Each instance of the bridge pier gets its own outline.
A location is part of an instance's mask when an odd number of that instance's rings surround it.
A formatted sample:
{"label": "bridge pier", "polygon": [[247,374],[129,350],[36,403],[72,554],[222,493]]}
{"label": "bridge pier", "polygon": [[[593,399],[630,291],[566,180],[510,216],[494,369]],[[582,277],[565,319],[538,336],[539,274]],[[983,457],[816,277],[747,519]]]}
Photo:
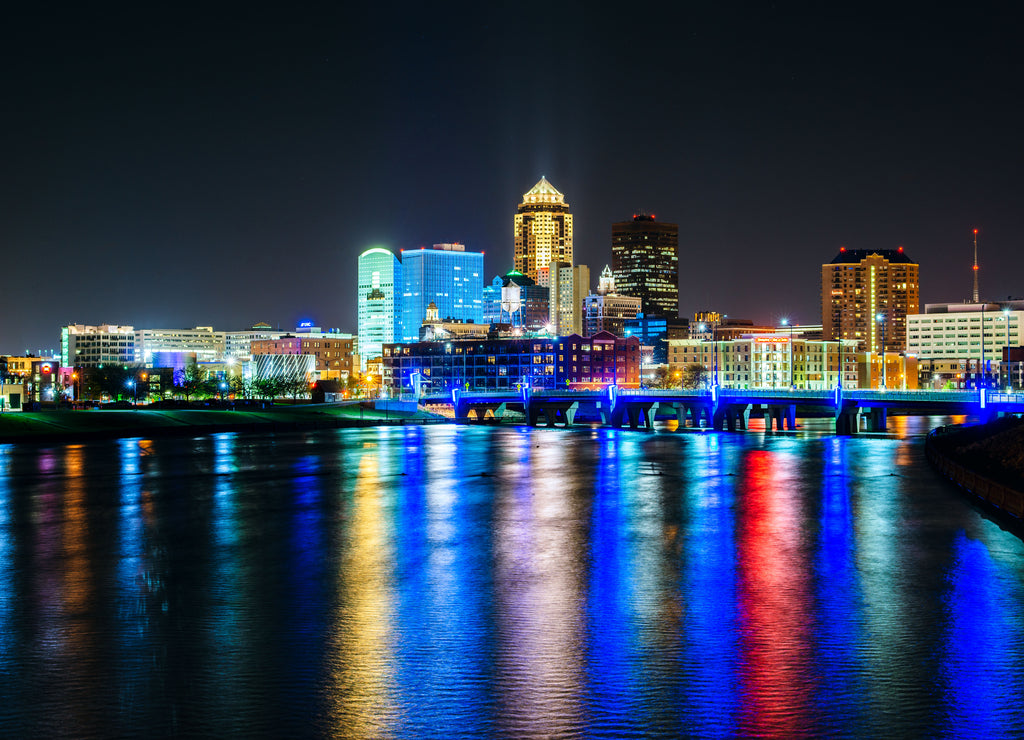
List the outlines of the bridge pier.
{"label": "bridge pier", "polygon": [[642,420],[645,429],[653,430],[654,417],[659,405],[658,401],[629,400],[620,396],[610,410],[606,424],[615,428],[620,428],[624,421],[628,421],[630,429],[638,429]]}
{"label": "bridge pier", "polygon": [[867,418],[868,427],[867,431],[876,432],[883,432],[887,431],[887,409],[883,407],[871,408],[869,416]]}
{"label": "bridge pier", "polygon": [[485,404],[463,403],[464,409],[463,416],[458,418],[468,418],[475,416],[476,421],[484,421],[489,410],[493,419],[501,419],[504,415],[506,408],[506,403],[490,404]]}
{"label": "bridge pier", "polygon": [[560,422],[566,427],[572,426],[578,407],[578,402],[558,401],[550,401],[540,402],[532,399],[527,408],[527,420],[529,425],[535,427],[540,425],[540,418],[543,414],[547,427],[553,427]]}
{"label": "bridge pier", "polygon": [[837,414],[835,420],[835,434],[844,436],[856,434],[859,430],[860,420],[860,412],[858,408],[854,407],[850,409],[840,410]]}

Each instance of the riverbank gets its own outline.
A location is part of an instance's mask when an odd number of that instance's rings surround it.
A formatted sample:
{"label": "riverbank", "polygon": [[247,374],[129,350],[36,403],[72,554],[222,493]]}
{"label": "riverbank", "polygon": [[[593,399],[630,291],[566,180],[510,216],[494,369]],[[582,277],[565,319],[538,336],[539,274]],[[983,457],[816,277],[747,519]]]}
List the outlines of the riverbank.
{"label": "riverbank", "polygon": [[137,436],[186,436],[230,431],[241,432],[268,432],[289,430],[431,423],[441,420],[436,415],[420,411],[412,412],[376,409],[371,402],[342,405],[325,404],[275,407],[259,411],[212,409],[62,410],[0,414],[0,443],[35,442],[69,442]]}
{"label": "riverbank", "polygon": [[987,507],[992,508],[1018,531],[1024,524],[1024,420],[1014,417],[1004,417],[983,425],[945,427],[937,429],[928,435],[926,446],[927,456],[933,467]]}

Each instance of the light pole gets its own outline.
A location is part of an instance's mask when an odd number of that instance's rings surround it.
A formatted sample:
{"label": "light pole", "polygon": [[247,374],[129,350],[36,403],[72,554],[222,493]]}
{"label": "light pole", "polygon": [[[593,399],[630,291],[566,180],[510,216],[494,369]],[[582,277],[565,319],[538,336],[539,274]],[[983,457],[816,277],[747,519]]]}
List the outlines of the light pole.
{"label": "light pole", "polygon": [[1004,307],[1002,311],[1006,325],[1006,337],[1005,348],[1006,358],[1005,368],[1006,368],[1004,373],[1006,380],[1005,385],[1008,392],[1011,388],[1011,383],[1009,371],[1010,339],[1010,310],[1008,307]]}
{"label": "light pole", "polygon": [[981,303],[981,364],[978,383],[979,383],[978,387],[982,387],[986,385],[985,380],[985,326],[984,324],[985,318],[984,314],[985,304]]}
{"label": "light pole", "polygon": [[129,380],[126,385],[131,388],[133,393],[133,406],[137,411],[137,401],[136,384],[135,380]]}
{"label": "light pole", "polygon": [[885,313],[879,312],[876,316],[876,321],[880,323],[881,327],[881,352],[882,376],[882,382],[881,389],[886,390],[886,372],[885,349]]}
{"label": "light pole", "polygon": [[790,386],[791,390],[795,389],[795,375],[793,363],[794,358],[792,325],[788,317],[781,318],[781,326],[788,327],[789,331],[789,341],[788,345],[789,351],[789,372]]}

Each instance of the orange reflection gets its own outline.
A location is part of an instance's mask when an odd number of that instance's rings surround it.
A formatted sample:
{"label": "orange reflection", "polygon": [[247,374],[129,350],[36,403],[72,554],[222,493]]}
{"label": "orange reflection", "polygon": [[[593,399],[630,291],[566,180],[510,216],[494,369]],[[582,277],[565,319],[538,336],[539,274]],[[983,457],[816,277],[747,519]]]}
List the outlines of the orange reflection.
{"label": "orange reflection", "polygon": [[740,615],[743,631],[743,666],[741,672],[743,703],[741,726],[744,731],[759,735],[795,736],[807,725],[804,717],[809,691],[808,585],[805,581],[807,563],[801,550],[800,534],[803,528],[798,502],[795,461],[782,454],[759,450],[746,454],[741,475],[744,503],[738,518],[738,551],[740,567]]}
{"label": "orange reflection", "polygon": [[394,610],[391,580],[394,559],[389,514],[385,506],[385,486],[380,482],[378,452],[375,445],[361,450],[351,512],[338,573],[341,590],[331,638],[330,663],[332,690],[328,702],[328,711],[335,735],[356,738],[380,738],[385,727],[392,726],[396,711],[389,694],[392,677],[392,663],[389,643]]}

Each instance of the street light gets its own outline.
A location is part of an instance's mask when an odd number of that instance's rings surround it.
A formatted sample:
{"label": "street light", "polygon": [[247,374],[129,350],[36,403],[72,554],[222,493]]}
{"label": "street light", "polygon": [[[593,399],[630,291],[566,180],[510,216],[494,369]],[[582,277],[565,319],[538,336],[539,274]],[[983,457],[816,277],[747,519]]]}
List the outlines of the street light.
{"label": "street light", "polygon": [[1009,367],[1010,345],[1010,310],[1008,307],[1004,307],[1002,311],[1006,325],[1006,338],[1005,349],[1007,360],[1005,364],[1006,368],[1005,374],[1006,378],[1006,390],[1009,391],[1011,383],[1010,380]]}
{"label": "street light", "polygon": [[795,377],[793,363],[794,353],[793,355],[792,334],[792,325],[787,317],[783,317],[781,321],[782,326],[789,328],[789,370],[791,390],[795,388]]}
{"label": "street light", "polygon": [[136,383],[133,379],[126,382],[127,387],[132,388],[133,396],[133,405],[137,410],[137,402]]}
{"label": "street light", "polygon": [[875,316],[876,320],[881,326],[881,361],[883,373],[882,374],[882,382],[881,389],[886,390],[886,373],[885,350],[885,313],[880,312]]}

